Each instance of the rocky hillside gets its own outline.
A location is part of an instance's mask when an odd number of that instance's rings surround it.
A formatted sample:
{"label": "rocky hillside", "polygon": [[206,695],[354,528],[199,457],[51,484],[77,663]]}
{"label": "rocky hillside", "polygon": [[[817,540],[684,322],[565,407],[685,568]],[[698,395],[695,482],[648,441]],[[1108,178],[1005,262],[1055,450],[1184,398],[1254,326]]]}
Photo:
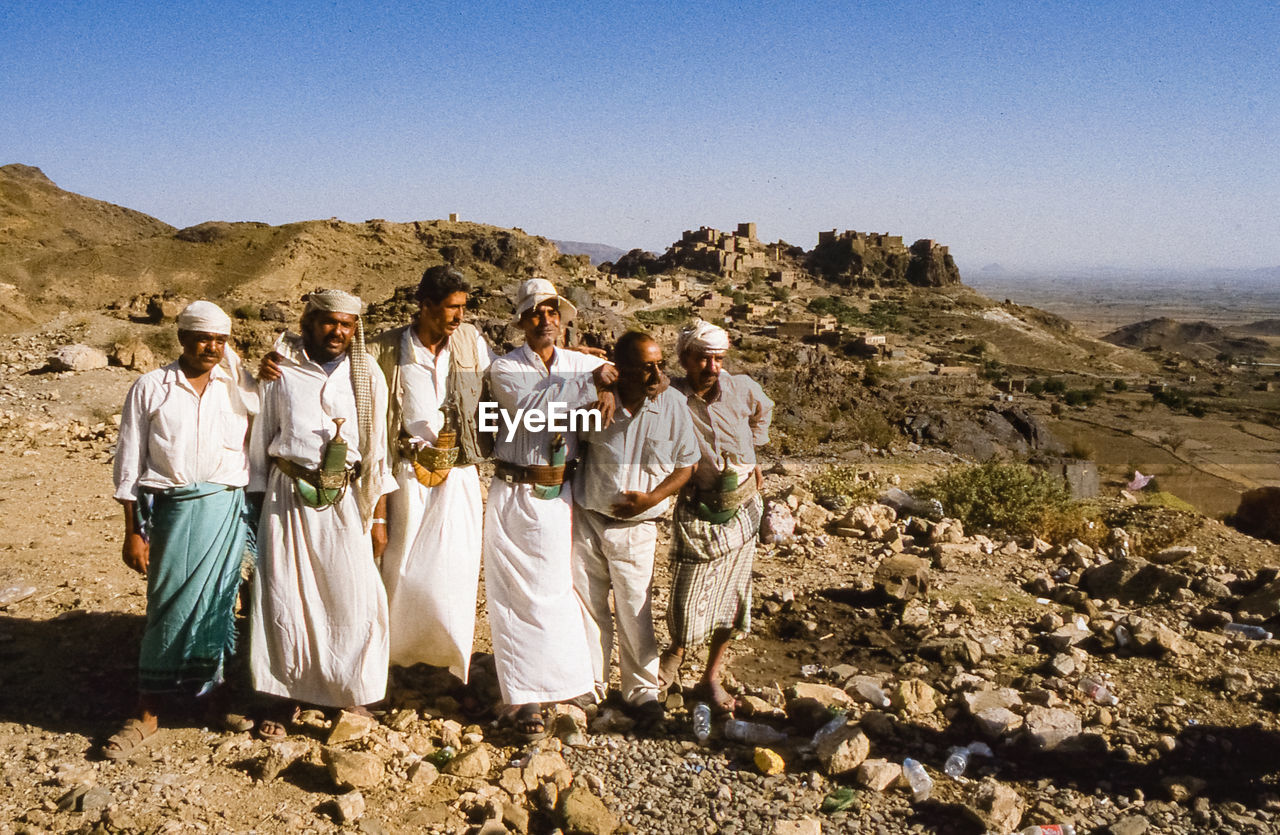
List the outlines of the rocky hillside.
{"label": "rocky hillside", "polygon": [[1106,342],[1140,350],[1155,349],[1178,353],[1188,357],[1210,359],[1222,354],[1257,357],[1266,353],[1268,346],[1262,340],[1250,337],[1233,337],[1223,330],[1206,322],[1181,322],[1168,318],[1158,318],[1135,323],[1118,329],[1103,337]]}
{"label": "rocky hillside", "polygon": [[276,226],[259,223],[206,222],[180,231],[140,213],[61,190],[34,167],[11,165],[0,168],[0,280],[11,286],[0,294],[0,305],[26,323],[46,320],[62,309],[87,310],[124,305],[139,295],[175,293],[219,300],[231,308],[254,301],[293,300],[317,286],[334,284],[361,292],[372,299],[389,297],[398,286],[415,283],[425,265],[447,261],[457,263],[484,284],[501,285],[534,273],[563,280],[583,266],[584,258],[561,256],[551,241],[517,230],[444,220],[402,223],[379,220],[351,223],[334,219],[306,221]]}

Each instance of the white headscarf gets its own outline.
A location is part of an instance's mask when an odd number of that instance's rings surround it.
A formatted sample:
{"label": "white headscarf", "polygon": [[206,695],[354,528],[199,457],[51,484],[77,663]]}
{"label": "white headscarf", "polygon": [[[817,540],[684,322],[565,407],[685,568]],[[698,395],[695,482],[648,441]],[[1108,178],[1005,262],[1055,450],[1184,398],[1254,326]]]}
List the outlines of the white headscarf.
{"label": "white headscarf", "polygon": [[187,331],[226,335],[231,334],[231,319],[219,306],[209,301],[200,300],[191,303],[177,316],[177,326],[180,331]]}
{"label": "white headscarf", "polygon": [[[257,415],[260,409],[260,402],[256,383],[229,342],[224,349],[221,365],[231,378],[233,384],[230,388],[233,403],[238,403],[239,408],[248,415]],[[229,336],[231,332],[231,319],[219,306],[209,301],[201,300],[190,303],[177,317],[178,330]]]}
{"label": "white headscarf", "polygon": [[727,352],[730,346],[728,335],[724,329],[697,318],[694,322],[682,329],[679,335],[677,345],[677,356],[683,355],[687,349],[695,349],[707,352]]}

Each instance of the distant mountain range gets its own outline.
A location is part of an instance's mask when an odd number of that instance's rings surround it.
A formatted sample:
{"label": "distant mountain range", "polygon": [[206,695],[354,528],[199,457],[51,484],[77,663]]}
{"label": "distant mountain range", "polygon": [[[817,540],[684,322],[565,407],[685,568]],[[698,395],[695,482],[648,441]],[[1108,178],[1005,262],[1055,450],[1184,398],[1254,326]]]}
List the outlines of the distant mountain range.
{"label": "distant mountain range", "polygon": [[584,254],[589,256],[592,265],[598,265],[605,262],[614,262],[629,251],[605,244],[574,241],[555,240],[551,242],[564,254],[575,255]]}

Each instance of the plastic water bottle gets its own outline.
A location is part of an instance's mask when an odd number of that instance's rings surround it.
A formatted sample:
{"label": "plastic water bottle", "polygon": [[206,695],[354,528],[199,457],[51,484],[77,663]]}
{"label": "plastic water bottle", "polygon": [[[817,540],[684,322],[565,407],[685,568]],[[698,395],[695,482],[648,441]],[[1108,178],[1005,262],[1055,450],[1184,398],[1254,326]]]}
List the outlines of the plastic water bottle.
{"label": "plastic water bottle", "polygon": [[710,735],[711,729],[711,722],[712,716],[710,707],[705,703],[699,702],[694,707],[692,712],[693,732],[695,737],[700,744],[705,744]]}
{"label": "plastic water bottle", "polygon": [[926,801],[930,797],[933,787],[933,782],[922,765],[912,758],[905,758],[902,764],[903,773],[911,789],[914,802]]}
{"label": "plastic water bottle", "polygon": [[1076,830],[1074,826],[1069,824],[1051,824],[1049,825],[1035,825],[1027,827],[1021,830],[1017,835],[1076,835]]}
{"label": "plastic water bottle", "polygon": [[735,719],[730,719],[725,722],[724,729],[724,734],[728,739],[758,746],[766,746],[786,739],[786,734],[768,725]]}
{"label": "plastic water bottle", "polygon": [[1234,623],[1228,623],[1223,627],[1224,631],[1230,634],[1236,634],[1249,639],[1256,640],[1269,640],[1273,637],[1271,633],[1260,626],[1248,624]]}
{"label": "plastic water bottle", "polygon": [[949,777],[953,779],[957,779],[962,776],[967,768],[970,756],[970,750],[966,747],[957,747],[951,749],[944,765],[944,773]]}
{"label": "plastic water bottle", "polygon": [[992,757],[993,753],[988,745],[982,742],[975,742],[966,746],[952,748],[944,765],[944,772],[953,779],[957,779],[963,775],[972,757],[977,756]]}
{"label": "plastic water bottle", "polygon": [[1079,690],[1089,699],[1098,704],[1112,706],[1118,704],[1119,698],[1110,691],[1105,682],[1099,679],[1087,676],[1079,681]]}
{"label": "plastic water bottle", "polygon": [[887,708],[890,704],[890,700],[881,688],[871,681],[865,680],[860,680],[855,683],[854,688],[858,695],[876,708]]}
{"label": "plastic water bottle", "polygon": [[1118,648],[1127,648],[1131,642],[1132,636],[1130,631],[1124,624],[1118,624],[1114,630],[1114,635],[1116,642]]}
{"label": "plastic water bottle", "polygon": [[847,715],[845,711],[841,710],[835,712],[832,718],[819,729],[814,735],[812,739],[813,746],[817,747],[828,737],[835,733],[847,723]]}

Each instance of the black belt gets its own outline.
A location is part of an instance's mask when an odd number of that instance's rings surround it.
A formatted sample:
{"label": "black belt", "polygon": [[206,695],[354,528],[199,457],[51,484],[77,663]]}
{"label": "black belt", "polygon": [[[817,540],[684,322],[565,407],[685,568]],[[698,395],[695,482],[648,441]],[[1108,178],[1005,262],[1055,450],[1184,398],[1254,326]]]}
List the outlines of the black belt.
{"label": "black belt", "polygon": [[533,484],[543,486],[554,486],[562,484],[571,478],[577,466],[577,460],[571,461],[562,466],[542,465],[523,466],[499,460],[495,464],[495,477],[509,483]]}

